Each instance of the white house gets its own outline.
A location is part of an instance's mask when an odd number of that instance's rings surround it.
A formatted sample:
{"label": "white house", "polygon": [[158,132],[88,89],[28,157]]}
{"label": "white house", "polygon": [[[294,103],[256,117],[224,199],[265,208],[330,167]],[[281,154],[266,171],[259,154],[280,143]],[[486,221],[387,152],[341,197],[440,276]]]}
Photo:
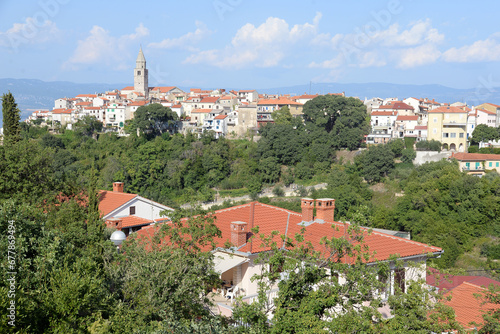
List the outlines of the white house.
{"label": "white house", "polygon": [[121,182],[113,182],[113,191],[100,190],[99,195],[99,208],[102,219],[106,221],[109,227],[118,227],[128,234],[141,228],[159,221],[168,219],[168,217],[160,215],[162,211],[174,211],[169,207],[145,198],[136,194],[128,193],[124,193],[124,184]]}
{"label": "white house", "polygon": [[105,120],[104,124],[107,126],[110,126],[123,128],[126,119],[125,116],[125,107],[123,104],[119,103],[112,103],[107,106],[105,113]]}

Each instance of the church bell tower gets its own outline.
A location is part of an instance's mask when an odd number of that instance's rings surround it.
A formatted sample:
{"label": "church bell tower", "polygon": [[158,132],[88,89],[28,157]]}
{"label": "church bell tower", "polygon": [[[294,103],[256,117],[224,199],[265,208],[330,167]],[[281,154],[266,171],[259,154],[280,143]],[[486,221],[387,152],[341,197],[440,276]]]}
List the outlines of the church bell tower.
{"label": "church bell tower", "polygon": [[148,71],[146,67],[146,62],[141,46],[136,62],[136,66],[134,70],[134,89],[135,91],[143,94],[146,99],[148,98],[149,89],[148,84]]}

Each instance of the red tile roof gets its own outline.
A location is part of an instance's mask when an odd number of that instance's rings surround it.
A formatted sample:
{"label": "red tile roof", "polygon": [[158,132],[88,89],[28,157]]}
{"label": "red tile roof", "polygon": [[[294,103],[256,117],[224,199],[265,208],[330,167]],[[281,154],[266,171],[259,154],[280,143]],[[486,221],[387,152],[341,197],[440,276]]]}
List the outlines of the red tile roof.
{"label": "red tile roof", "polygon": [[418,121],[418,116],[408,116],[398,115],[397,119],[395,120],[400,121]]}
{"label": "red tile roof", "polygon": [[195,109],[190,112],[192,113],[209,113],[213,110],[211,109]]}
{"label": "red tile roof", "polygon": [[149,104],[149,101],[136,101],[129,103],[128,106],[143,106]]}
{"label": "red tile roof", "polygon": [[495,285],[500,286],[500,282],[494,280],[486,277],[480,276],[460,276],[444,274],[441,273],[436,269],[429,267],[428,269],[429,273],[426,277],[426,282],[427,284],[438,288],[440,291],[443,290],[449,291],[455,288],[461,284],[465,282],[471,283],[480,286],[488,287],[491,283]]}
{"label": "red tile roof", "polygon": [[[399,101],[394,101],[389,104],[379,106],[378,109],[384,109],[403,110],[413,110],[415,109],[411,106],[403,102]],[[375,109],[377,108],[372,108]]]}
{"label": "red tile roof", "polygon": [[76,96],[77,98],[84,97],[90,97],[94,98],[98,96],[95,94],[80,94]]}
{"label": "red tile roof", "polygon": [[415,130],[427,130],[427,126],[426,125],[423,125],[419,126],[415,126]]}
{"label": "red tile roof", "polygon": [[214,118],[215,119],[224,119],[229,116],[226,115],[219,115]]}
{"label": "red tile roof", "polygon": [[124,88],[120,90],[124,91],[122,90],[128,91],[129,90],[133,91],[134,90],[134,86],[126,86],[128,87],[124,87]]}
{"label": "red tile roof", "polygon": [[218,95],[213,97],[205,97],[199,102],[202,103],[216,103],[219,99]]}
{"label": "red tile roof", "polygon": [[371,116],[396,116],[396,114],[394,112],[390,111],[372,111],[371,114]]}
{"label": "red tile roof", "polygon": [[[285,234],[292,237],[301,231],[302,214],[273,206],[256,202],[250,203],[215,211],[216,224],[222,233],[222,237],[216,240],[218,247],[224,247],[225,242],[231,240],[231,233],[230,226],[231,222],[242,221],[247,223],[249,232],[252,227],[259,227],[259,234],[270,236],[272,231],[277,231],[281,234]],[[365,239],[365,245],[368,246],[370,252],[377,252],[370,261],[387,260],[392,255],[397,254],[401,257],[406,257],[431,253],[442,252],[440,248],[377,232],[368,233],[367,229],[362,229]],[[329,238],[334,237],[339,238],[346,235],[347,224],[336,222],[323,222],[317,221],[305,228],[305,240],[311,242],[317,251],[326,252],[325,246],[321,244],[321,239],[325,236]],[[263,246],[257,236],[252,242],[248,242],[238,249],[243,252],[258,253],[269,249]],[[139,236],[150,237],[156,229],[143,229],[137,232]],[[275,240],[279,244],[283,243],[280,237],[276,235]],[[353,260],[345,258],[344,261],[349,262]]]}
{"label": "red tile roof", "polygon": [[72,114],[70,113],[74,110],[73,109],[69,109],[61,108],[59,109],[54,109],[52,110],[52,114]]}
{"label": "red tile roof", "polygon": [[[489,303],[481,304],[485,301],[483,297],[476,298],[476,296],[483,294],[488,291],[486,289],[472,283],[464,282],[451,291],[445,294],[445,297],[451,296],[451,300],[447,300],[445,299],[444,304],[450,306],[455,310],[456,320],[467,329],[470,329],[476,327],[470,323],[473,322],[480,324],[484,322],[482,316],[485,311],[492,310],[496,310],[500,309],[500,305]],[[483,326],[479,326],[480,329]]]}
{"label": "red tile roof", "polygon": [[292,97],[291,99],[295,100],[300,99],[315,99],[313,98],[320,96],[317,94],[312,95],[308,94],[302,94],[304,95],[296,96]]}
{"label": "red tile roof", "polygon": [[477,161],[496,160],[500,160],[500,154],[491,154],[471,153],[453,153],[451,157],[449,158],[454,158],[461,161]]}
{"label": "red tile roof", "polygon": [[132,194],[120,192],[107,191],[103,190],[99,192],[100,196],[99,209],[103,216],[104,216],[125,204],[139,195],[136,194]]}
{"label": "red tile roof", "polygon": [[141,218],[141,217],[130,215],[132,216],[120,217],[118,218],[122,220],[122,228],[126,228],[129,227],[142,225],[154,223],[154,221],[149,219]]}
{"label": "red tile roof", "polygon": [[462,108],[450,106],[443,106],[435,109],[429,110],[428,113],[466,113],[468,112],[462,109]]}
{"label": "red tile roof", "polygon": [[292,100],[288,98],[282,97],[280,97],[276,99],[263,99],[261,100],[256,104],[261,105],[298,105],[300,106],[304,104]]}

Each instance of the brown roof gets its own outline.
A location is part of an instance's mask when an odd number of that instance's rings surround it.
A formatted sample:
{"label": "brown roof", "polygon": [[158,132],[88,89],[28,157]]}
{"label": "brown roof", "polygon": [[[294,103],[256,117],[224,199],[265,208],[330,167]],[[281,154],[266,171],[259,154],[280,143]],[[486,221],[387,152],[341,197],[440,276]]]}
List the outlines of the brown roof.
{"label": "brown roof", "polygon": [[303,105],[303,104],[292,100],[288,98],[282,97],[280,97],[276,99],[263,99],[261,100],[256,104],[261,105]]}

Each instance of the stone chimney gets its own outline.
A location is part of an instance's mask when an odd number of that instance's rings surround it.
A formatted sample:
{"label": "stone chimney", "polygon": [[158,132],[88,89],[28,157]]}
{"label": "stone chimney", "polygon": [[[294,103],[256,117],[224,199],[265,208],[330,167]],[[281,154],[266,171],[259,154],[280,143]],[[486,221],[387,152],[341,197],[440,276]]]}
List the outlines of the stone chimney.
{"label": "stone chimney", "polygon": [[121,230],[122,228],[122,219],[118,218],[108,218],[106,221],[106,226],[110,228],[114,228],[117,230]]}
{"label": "stone chimney", "polygon": [[316,202],[316,218],[325,221],[329,222],[333,222],[334,220],[335,199],[325,198],[321,199],[317,199]]}
{"label": "stone chimney", "polygon": [[231,230],[231,244],[236,247],[239,247],[243,245],[247,242],[247,225],[249,225],[245,222],[238,221],[234,222],[231,222],[230,226]]}
{"label": "stone chimney", "polygon": [[302,198],[301,201],[302,216],[302,220],[308,222],[313,221],[314,217],[313,215],[314,205],[314,199],[308,198]]}
{"label": "stone chimney", "polygon": [[113,185],[113,192],[116,192],[123,193],[124,187],[124,183],[122,182],[114,182]]}

